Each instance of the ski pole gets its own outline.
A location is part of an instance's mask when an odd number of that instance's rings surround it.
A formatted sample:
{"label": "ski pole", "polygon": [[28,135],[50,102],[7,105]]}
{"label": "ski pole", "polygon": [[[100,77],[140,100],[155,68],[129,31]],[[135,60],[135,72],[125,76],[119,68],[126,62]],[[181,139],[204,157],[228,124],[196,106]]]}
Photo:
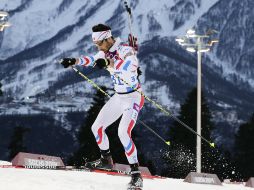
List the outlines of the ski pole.
{"label": "ski pole", "polygon": [[134,35],[133,37],[131,22],[132,24],[132,16],[131,9],[128,5],[127,1],[124,1],[125,7],[128,14],[128,24],[130,32],[130,34],[132,39],[131,43],[132,41],[132,46],[134,49]]}
{"label": "ski pole", "polygon": [[[71,66],[74,71],[86,80],[94,87],[106,96],[110,98],[111,96],[97,85],[97,84],[90,79],[76,68],[73,66]],[[170,145],[170,141],[167,141],[157,133],[150,127],[142,121],[138,119],[137,120],[138,122],[145,127],[155,135],[166,144],[169,145]]]}
{"label": "ski pole", "polygon": [[140,93],[143,97],[154,105],[160,110],[168,116],[173,118],[173,119],[179,123],[194,134],[198,136],[206,142],[212,147],[214,148],[215,146],[215,144],[211,142],[204,137],[199,134],[186,124],[172,114],[167,110],[163,108],[160,104],[156,103],[155,101],[151,99],[147,96],[141,91],[140,91],[137,89],[136,89],[126,81],[120,77],[116,74],[114,73],[113,75],[117,78],[122,81],[134,90]]}
{"label": "ski pole", "polygon": [[95,83],[85,75],[78,70],[78,69],[73,66],[71,66],[74,71],[89,82],[93,86],[102,93],[106,96],[110,98],[111,96],[103,90]]}
{"label": "ski pole", "polygon": [[140,123],[153,133],[155,135],[159,138],[165,143],[168,145],[170,145],[170,141],[167,141],[164,139],[159,135],[152,129],[146,124],[142,121],[140,120],[137,121]]}

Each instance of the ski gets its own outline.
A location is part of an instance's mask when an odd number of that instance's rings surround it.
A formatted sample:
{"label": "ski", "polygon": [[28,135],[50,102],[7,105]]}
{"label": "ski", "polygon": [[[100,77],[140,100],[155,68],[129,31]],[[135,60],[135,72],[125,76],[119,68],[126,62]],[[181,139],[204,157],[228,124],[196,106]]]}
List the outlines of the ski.
{"label": "ski", "polygon": [[136,187],[129,187],[131,188],[127,188],[127,190],[142,190],[142,188]]}
{"label": "ski", "polygon": [[[62,167],[58,167],[55,169],[62,170],[80,171],[89,172],[104,173],[104,174],[116,176],[125,176],[129,177],[131,174],[131,172],[129,171],[119,170],[112,168],[113,169],[100,168],[96,168],[94,169],[85,167],[85,166],[78,167],[72,166],[66,166]],[[143,178],[148,179],[165,179],[165,177],[155,175],[141,174]]]}
{"label": "ski", "polygon": [[[22,166],[4,165],[0,165],[0,168],[12,168],[29,169],[39,169],[56,170],[74,171],[89,172],[104,173],[104,174],[116,176],[124,176],[129,177],[131,173],[130,172],[130,171],[119,170],[115,169],[111,169],[99,168],[93,169],[85,167],[67,166],[60,166],[48,168],[49,167],[30,167]],[[155,175],[141,174],[144,179],[165,179],[165,177]]]}

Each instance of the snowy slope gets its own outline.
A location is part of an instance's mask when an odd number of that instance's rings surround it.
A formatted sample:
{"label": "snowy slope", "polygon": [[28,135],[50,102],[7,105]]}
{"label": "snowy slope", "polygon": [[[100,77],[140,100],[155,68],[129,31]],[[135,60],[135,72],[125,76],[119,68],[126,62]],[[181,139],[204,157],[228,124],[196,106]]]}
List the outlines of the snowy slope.
{"label": "snowy slope", "polygon": [[[66,171],[44,170],[15,169],[5,168],[7,169],[0,168],[0,189],[5,190],[71,190],[69,189],[78,190],[126,190],[126,184],[130,181],[129,177],[116,176],[112,176],[105,174],[92,173],[77,171]],[[144,179],[144,190],[167,190],[171,189],[180,190],[243,190],[247,190],[252,189],[245,187],[241,184],[236,185],[228,184],[223,184],[223,186],[206,185],[185,183],[182,179],[171,179]]]}

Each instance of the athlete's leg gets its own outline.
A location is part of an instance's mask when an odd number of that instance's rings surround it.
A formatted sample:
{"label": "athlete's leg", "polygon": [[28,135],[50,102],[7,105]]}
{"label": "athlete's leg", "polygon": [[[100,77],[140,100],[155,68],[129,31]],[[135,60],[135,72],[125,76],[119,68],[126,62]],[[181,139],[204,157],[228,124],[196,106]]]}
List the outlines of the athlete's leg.
{"label": "athlete's leg", "polygon": [[137,155],[137,151],[134,143],[132,140],[131,136],[131,132],[134,127],[140,110],[143,106],[144,102],[144,97],[137,93],[138,92],[133,92],[137,94],[132,94],[131,93],[130,98],[125,99],[124,102],[123,107],[124,105],[123,115],[119,125],[118,133],[120,140],[124,147],[126,156],[129,163],[129,164],[133,164],[138,163]]}
{"label": "athlete's leg", "polygon": [[99,113],[95,121],[92,126],[92,131],[96,139],[96,141],[98,145],[101,150],[108,150],[109,148],[109,143],[108,138],[105,132],[105,129],[120,117],[122,114],[121,104],[120,99],[119,99],[117,94],[116,94],[109,99],[109,100],[103,107]]}

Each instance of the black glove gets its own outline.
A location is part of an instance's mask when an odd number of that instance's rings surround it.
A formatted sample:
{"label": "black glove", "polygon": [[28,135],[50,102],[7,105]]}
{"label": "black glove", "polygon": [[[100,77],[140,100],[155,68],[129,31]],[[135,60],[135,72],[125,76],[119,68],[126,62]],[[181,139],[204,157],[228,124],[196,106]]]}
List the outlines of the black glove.
{"label": "black glove", "polygon": [[109,65],[110,62],[109,59],[105,59],[101,58],[99,60],[98,58],[95,62],[95,66],[98,66],[100,69],[105,68]]}
{"label": "black glove", "polygon": [[61,63],[64,67],[65,68],[69,67],[70,65],[74,65],[76,63],[76,59],[74,58],[64,58],[60,60],[60,65]]}

